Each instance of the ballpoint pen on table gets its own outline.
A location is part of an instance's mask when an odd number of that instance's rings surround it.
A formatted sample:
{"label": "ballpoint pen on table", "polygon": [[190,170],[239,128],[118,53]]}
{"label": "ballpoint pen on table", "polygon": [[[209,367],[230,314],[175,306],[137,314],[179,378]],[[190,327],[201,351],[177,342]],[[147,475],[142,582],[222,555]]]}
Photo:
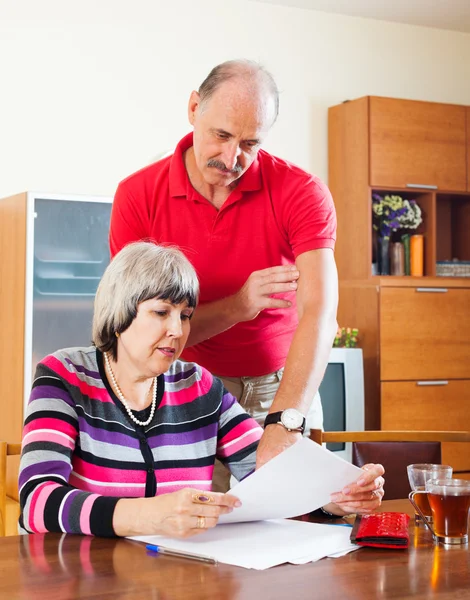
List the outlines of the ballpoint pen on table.
{"label": "ballpoint pen on table", "polygon": [[172,549],[159,545],[147,544],[146,549],[154,553],[193,560],[213,564],[217,564],[217,560],[215,558],[199,554],[178,550]]}

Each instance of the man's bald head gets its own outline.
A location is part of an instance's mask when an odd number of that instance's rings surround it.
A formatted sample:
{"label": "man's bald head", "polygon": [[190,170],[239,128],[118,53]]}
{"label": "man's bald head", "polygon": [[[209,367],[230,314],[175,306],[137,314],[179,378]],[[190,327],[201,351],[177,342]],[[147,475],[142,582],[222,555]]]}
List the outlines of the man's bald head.
{"label": "man's bald head", "polygon": [[279,111],[279,92],[273,77],[266,69],[256,62],[248,60],[241,59],[239,60],[233,60],[222,63],[213,68],[201,85],[198,91],[200,98],[201,110],[204,110],[206,104],[218,89],[224,84],[228,82],[235,83],[241,88],[245,88],[248,94],[258,93],[261,96],[265,94],[271,96],[274,106],[274,118],[272,124],[275,122]]}

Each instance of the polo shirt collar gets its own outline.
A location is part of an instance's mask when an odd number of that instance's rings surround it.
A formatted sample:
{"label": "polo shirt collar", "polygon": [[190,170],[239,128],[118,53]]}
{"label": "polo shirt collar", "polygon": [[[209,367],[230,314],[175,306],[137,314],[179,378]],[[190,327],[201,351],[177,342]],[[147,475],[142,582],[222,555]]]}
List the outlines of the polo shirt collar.
{"label": "polo shirt collar", "polygon": [[[193,145],[193,133],[191,132],[180,140],[171,159],[169,174],[169,189],[171,197],[182,196],[186,196],[189,180],[184,163],[183,156],[184,152]],[[260,167],[258,157],[257,157],[246,173],[244,173],[235,189],[241,192],[255,191],[261,189],[262,184]]]}

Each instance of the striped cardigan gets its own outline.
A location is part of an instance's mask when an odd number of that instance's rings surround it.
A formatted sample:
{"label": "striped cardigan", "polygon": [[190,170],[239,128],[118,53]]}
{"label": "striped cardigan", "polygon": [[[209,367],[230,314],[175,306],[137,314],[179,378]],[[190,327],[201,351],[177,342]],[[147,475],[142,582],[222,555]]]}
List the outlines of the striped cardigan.
{"label": "striped cardigan", "polygon": [[[221,381],[196,364],[175,361],[169,371],[158,377],[157,408],[152,422],[145,428],[133,424],[126,414],[125,409],[110,387],[105,374],[102,353],[94,347],[61,349],[38,363],[25,421],[19,479],[21,512],[20,529],[27,532],[65,532],[107,536],[115,535],[112,525],[114,509],[119,499],[125,497],[147,497],[176,491],[188,487],[210,491],[215,458],[220,459],[239,480],[254,470],[256,449],[262,430],[225,389]],[[150,408],[135,413],[138,419],[146,421]]]}

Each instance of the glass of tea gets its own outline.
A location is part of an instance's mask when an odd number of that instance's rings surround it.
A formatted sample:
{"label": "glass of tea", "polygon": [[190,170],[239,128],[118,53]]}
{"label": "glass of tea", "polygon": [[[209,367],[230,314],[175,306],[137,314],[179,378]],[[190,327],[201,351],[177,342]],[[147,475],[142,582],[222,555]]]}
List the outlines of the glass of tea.
{"label": "glass of tea", "polygon": [[[453,471],[451,466],[445,465],[423,463],[421,464],[412,464],[407,466],[407,472],[410,485],[412,491],[417,491],[426,492],[426,482],[431,479],[451,479]],[[414,502],[421,508],[421,514],[425,516],[427,521],[432,521],[432,515],[431,508],[429,504],[427,494],[423,493],[414,497]],[[419,525],[423,520],[415,508],[415,523]]]}
{"label": "glass of tea", "polygon": [[427,480],[425,491],[411,491],[409,496],[411,501],[420,514],[420,506],[415,502],[415,498],[427,494],[433,518],[432,524],[426,520],[426,525],[431,531],[435,540],[444,544],[467,544],[470,506],[470,480],[443,478]]}

